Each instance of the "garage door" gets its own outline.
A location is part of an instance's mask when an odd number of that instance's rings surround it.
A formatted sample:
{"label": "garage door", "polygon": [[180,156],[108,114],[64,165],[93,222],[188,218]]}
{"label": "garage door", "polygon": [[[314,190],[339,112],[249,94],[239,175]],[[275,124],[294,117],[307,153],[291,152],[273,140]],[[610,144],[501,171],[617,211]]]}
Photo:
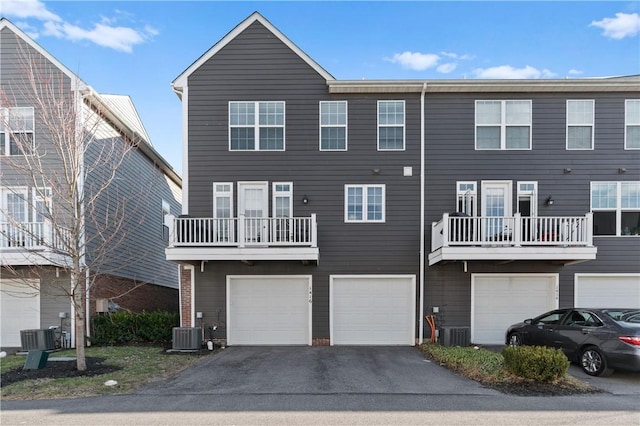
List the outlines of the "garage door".
{"label": "garage door", "polygon": [[227,276],[227,344],[232,345],[311,345],[311,305],[312,283],[311,276]]}
{"label": "garage door", "polygon": [[415,275],[392,276],[371,275],[373,276],[330,276],[330,336],[332,345],[415,345],[415,309],[416,294]]}
{"label": "garage door", "polygon": [[20,330],[40,328],[40,300],[38,288],[39,280],[14,280],[2,279],[0,282],[0,301],[1,314],[0,347],[21,347]]}
{"label": "garage door", "polygon": [[491,275],[481,274],[473,274],[472,278],[471,297],[471,339],[474,344],[504,344],[505,338],[505,332],[509,325],[522,321],[558,307],[558,276],[554,274],[524,274],[520,275],[500,274]]}
{"label": "garage door", "polygon": [[576,274],[575,279],[574,303],[576,307],[605,308],[636,308],[640,309],[640,275],[636,274],[604,274],[600,275],[584,274]]}

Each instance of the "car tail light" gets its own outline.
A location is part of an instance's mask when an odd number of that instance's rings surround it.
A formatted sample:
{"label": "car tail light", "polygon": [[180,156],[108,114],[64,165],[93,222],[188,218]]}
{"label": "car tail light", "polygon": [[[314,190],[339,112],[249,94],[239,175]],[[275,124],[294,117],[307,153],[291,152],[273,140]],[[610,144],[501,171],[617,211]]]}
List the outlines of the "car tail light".
{"label": "car tail light", "polygon": [[617,338],[623,342],[636,346],[640,346],[640,336],[620,336]]}

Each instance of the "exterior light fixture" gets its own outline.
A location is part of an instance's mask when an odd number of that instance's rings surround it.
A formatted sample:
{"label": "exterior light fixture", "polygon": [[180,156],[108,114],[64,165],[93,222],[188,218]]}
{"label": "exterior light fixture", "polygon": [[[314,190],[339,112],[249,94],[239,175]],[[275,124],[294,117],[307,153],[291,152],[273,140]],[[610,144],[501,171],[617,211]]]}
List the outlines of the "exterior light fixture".
{"label": "exterior light fixture", "polygon": [[554,204],[554,198],[553,200],[552,196],[548,196],[548,197],[545,202],[546,207],[547,206],[550,206]]}
{"label": "exterior light fixture", "polygon": [[567,174],[571,173],[572,171],[572,169],[570,168],[564,168],[564,173]]}
{"label": "exterior light fixture", "polygon": [[622,174],[625,173],[626,173],[627,169],[623,167],[622,167],[618,169],[618,173]]}
{"label": "exterior light fixture", "polygon": [[308,205],[309,200],[307,196],[308,195],[304,195],[302,199],[302,203],[306,205],[307,203]]}

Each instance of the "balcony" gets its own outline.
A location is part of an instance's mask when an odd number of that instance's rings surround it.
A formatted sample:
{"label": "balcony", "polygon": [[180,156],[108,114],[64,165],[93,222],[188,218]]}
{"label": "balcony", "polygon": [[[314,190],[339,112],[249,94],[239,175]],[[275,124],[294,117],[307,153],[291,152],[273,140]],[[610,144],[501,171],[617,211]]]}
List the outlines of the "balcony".
{"label": "balcony", "polygon": [[591,212],[582,217],[523,217],[517,214],[511,217],[473,217],[444,214],[442,220],[432,223],[431,252],[429,256],[429,265],[447,261],[468,261],[477,260],[506,262],[528,260],[545,260],[565,264],[576,263],[596,259],[597,248],[593,244],[593,220]]}
{"label": "balcony", "polygon": [[259,260],[280,260],[319,261],[319,250],[317,244],[317,231],[316,214],[309,217],[285,218],[250,218],[242,216],[235,218],[195,218],[187,217],[169,218],[169,245],[166,251],[167,260],[182,261],[237,260],[249,262]]}
{"label": "balcony", "polygon": [[0,256],[2,265],[56,265],[60,266],[68,264],[67,248],[70,240],[70,231],[65,228],[53,228],[49,224],[41,222],[28,222],[16,223],[0,222]]}

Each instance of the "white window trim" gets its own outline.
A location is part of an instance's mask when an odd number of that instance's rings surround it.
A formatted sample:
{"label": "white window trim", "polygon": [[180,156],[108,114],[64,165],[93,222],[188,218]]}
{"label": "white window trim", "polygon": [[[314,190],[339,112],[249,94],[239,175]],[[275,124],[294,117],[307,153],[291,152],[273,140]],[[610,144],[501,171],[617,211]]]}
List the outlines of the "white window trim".
{"label": "white window trim", "polygon": [[[217,208],[218,196],[223,197],[222,196],[230,198],[230,217],[233,218],[234,216],[234,198],[233,196],[234,186],[233,182],[213,182],[213,213],[212,217],[217,219]],[[221,191],[217,190],[218,185],[229,185],[229,191]]]}
{"label": "white window trim", "polygon": [[[378,100],[377,105],[377,151],[406,151],[406,100]],[[402,132],[403,144],[402,149],[396,149],[380,148],[380,127],[400,127],[396,124],[392,125],[384,125],[380,124],[380,107],[381,103],[390,103],[393,102],[399,102],[403,104],[403,115]]]}
{"label": "white window trim", "polygon": [[[272,182],[272,217],[275,218],[277,217],[276,212],[276,197],[288,197],[289,203],[288,201],[289,207],[290,217],[294,217],[293,208],[293,182]],[[289,191],[277,191],[276,188],[279,185],[289,185]]]}
{"label": "white window trim", "polygon": [[627,140],[627,127],[630,126],[640,126],[640,122],[633,122],[629,123],[627,120],[627,112],[628,106],[630,102],[636,102],[640,103],[640,99],[629,99],[625,100],[625,113],[624,111],[625,116],[624,139],[624,149],[627,150],[640,150],[640,146],[636,147],[628,147]]}
{"label": "white window trim", "polygon": [[11,129],[7,126],[10,124],[10,111],[17,109],[30,109],[32,112],[31,116],[33,117],[33,130],[24,130],[15,133],[23,133],[32,134],[32,150],[35,150],[36,139],[35,122],[35,111],[34,107],[10,107],[8,108],[0,108],[0,134],[4,134],[5,140],[4,152],[0,152],[0,156],[14,156],[14,157],[22,155],[33,155],[33,153],[28,153],[24,154],[22,153],[11,155],[10,151],[12,135]]}
{"label": "white window trim", "polygon": [[[472,209],[470,216],[477,216],[478,202],[478,197],[477,182],[473,181],[456,181],[456,210],[458,210],[458,206],[460,201],[460,197],[464,197],[468,192],[471,197]],[[473,189],[469,190],[464,190],[460,189],[461,185],[473,185]]]}
{"label": "white window trim", "polygon": [[[565,138],[566,144],[566,150],[577,151],[585,151],[594,150],[595,142],[595,100],[591,99],[568,99],[566,102],[566,134]],[[572,102],[592,102],[592,108],[591,123],[569,123],[569,104]],[[586,127],[591,126],[591,141],[590,148],[573,148],[569,147],[569,127]]]}
{"label": "white window trim", "polygon": [[7,218],[8,212],[7,194],[21,194],[24,198],[24,212],[25,222],[29,222],[29,211],[30,209],[28,196],[29,192],[27,187],[20,186],[18,187],[0,187],[0,222],[11,223],[15,223],[13,219]]}
{"label": "white window trim", "polygon": [[[386,223],[386,185],[382,184],[346,184],[344,187],[344,223]],[[363,188],[362,211],[362,220],[350,220],[348,214],[348,190],[351,188]],[[381,215],[383,217],[379,220],[371,220],[367,219],[368,213],[367,197],[369,188],[381,188],[382,192],[381,196],[382,198]]]}
{"label": "white window trim", "polygon": [[169,236],[168,231],[170,228],[168,221],[168,216],[171,215],[171,210],[169,202],[161,198],[162,220],[162,232],[161,236],[163,240],[168,240]]}
{"label": "white window trim", "polygon": [[[516,212],[520,213],[519,206],[520,197],[526,197],[530,198],[531,202],[531,217],[538,217],[538,181],[518,181],[517,183],[516,208]],[[521,185],[533,185],[533,191],[530,191],[521,189]]]}
{"label": "white window trim", "polygon": [[[320,126],[319,139],[319,150],[328,152],[335,151],[340,152],[344,151],[348,151],[348,101],[319,101],[319,122]],[[343,103],[345,106],[345,125],[331,124],[322,124],[322,104],[330,104],[332,103]],[[345,132],[345,147],[342,149],[330,149],[322,148],[322,128],[344,128]]]}
{"label": "white window trim", "polygon": [[[227,120],[228,124],[228,150],[231,152],[253,152],[257,151],[266,152],[275,152],[286,151],[286,101],[228,101],[228,116]],[[264,103],[280,103],[283,107],[283,125],[261,125],[259,122],[259,106]],[[254,103],[254,123],[252,126],[246,125],[231,125],[231,104],[236,103]],[[260,128],[282,128],[283,132],[283,145],[282,149],[260,149]],[[231,130],[233,128],[249,128],[254,127],[254,149],[232,149]]]}
{"label": "white window trim", "polygon": [[[474,123],[475,124],[474,131],[474,149],[481,151],[500,151],[504,150],[511,151],[528,151],[532,150],[533,141],[532,140],[533,114],[532,101],[525,99],[510,99],[506,100],[488,99],[475,100]],[[478,102],[501,102],[501,122],[498,124],[478,124]],[[518,124],[512,123],[507,125],[506,120],[506,104],[509,102],[529,102],[529,123]],[[519,127],[528,126],[529,128],[529,135],[528,137],[529,143],[527,148],[506,148],[506,129],[513,126]],[[478,140],[477,129],[480,127],[496,127],[500,126],[500,148],[478,148]]]}
{"label": "white window trim", "polygon": [[52,193],[50,187],[43,187],[39,188],[32,188],[32,221],[36,223],[37,211],[37,203],[40,201],[44,202],[47,206],[47,213],[51,214],[52,204]]}
{"label": "white window trim", "polygon": [[[622,207],[622,183],[635,183],[640,184],[638,181],[592,181],[590,184],[590,191],[589,195],[590,203],[590,212],[615,212],[616,221],[615,222],[615,229],[616,233],[613,235],[594,235],[594,237],[640,237],[639,235],[622,235],[622,212],[635,212],[639,209],[625,208]],[[613,208],[593,208],[593,188],[594,184],[616,184],[616,206]]]}

